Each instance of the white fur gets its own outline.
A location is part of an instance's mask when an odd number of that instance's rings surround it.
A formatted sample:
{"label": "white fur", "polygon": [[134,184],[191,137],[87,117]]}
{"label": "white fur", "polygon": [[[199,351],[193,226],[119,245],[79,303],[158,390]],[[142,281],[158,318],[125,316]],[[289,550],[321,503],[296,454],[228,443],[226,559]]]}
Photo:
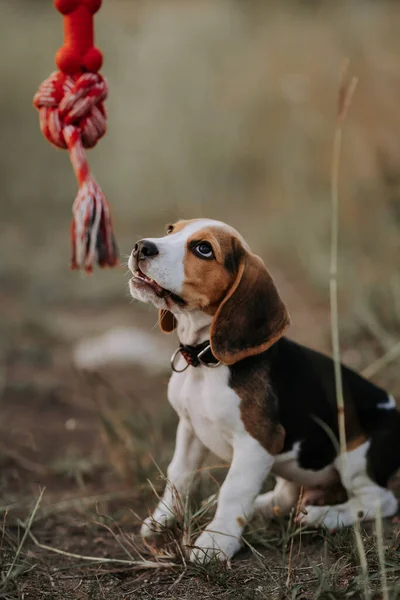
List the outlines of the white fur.
{"label": "white fur", "polygon": [[394,398],[392,395],[388,395],[388,398],[386,402],[380,403],[377,406],[378,408],[386,410],[391,410],[396,408],[396,403]]}
{"label": "white fur", "polygon": [[[197,345],[209,339],[209,333],[212,317],[200,310],[195,310],[188,312],[183,312],[179,314],[177,329],[178,338],[181,340],[186,340],[185,343],[191,345]],[[184,366],[185,363],[180,363]],[[183,361],[182,356],[181,359]]]}

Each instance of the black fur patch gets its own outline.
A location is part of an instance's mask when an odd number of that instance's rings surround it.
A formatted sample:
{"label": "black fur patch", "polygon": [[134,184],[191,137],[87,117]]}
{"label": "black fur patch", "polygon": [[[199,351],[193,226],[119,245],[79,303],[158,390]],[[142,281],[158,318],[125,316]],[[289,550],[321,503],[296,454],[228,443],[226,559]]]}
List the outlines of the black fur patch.
{"label": "black fur patch", "polygon": [[382,487],[386,487],[391,476],[396,472],[400,465],[400,413],[395,409],[390,410],[386,410],[383,418],[381,419],[379,427],[376,427],[371,439],[371,444],[367,454],[367,469],[368,475]]}
{"label": "black fur patch", "polygon": [[[333,361],[329,357],[300,345],[283,337],[264,353],[241,361],[230,367],[230,386],[234,388],[253,387],[254,376],[268,382],[258,399],[268,420],[282,425],[286,433],[285,440],[281,453],[289,451],[296,442],[301,442],[298,464],[304,469],[319,470],[332,463],[337,453],[337,447],[331,437],[338,439],[337,411]],[[388,394],[347,367],[342,366],[342,373],[346,413],[346,434],[348,442],[363,434],[372,439],[367,457],[369,473],[379,485],[386,485],[387,479],[400,465],[400,412],[383,409],[377,406],[388,402]]]}
{"label": "black fur patch", "polygon": [[186,303],[184,299],[177,295],[171,292],[169,292],[169,298],[176,304],[182,307],[186,306]]}

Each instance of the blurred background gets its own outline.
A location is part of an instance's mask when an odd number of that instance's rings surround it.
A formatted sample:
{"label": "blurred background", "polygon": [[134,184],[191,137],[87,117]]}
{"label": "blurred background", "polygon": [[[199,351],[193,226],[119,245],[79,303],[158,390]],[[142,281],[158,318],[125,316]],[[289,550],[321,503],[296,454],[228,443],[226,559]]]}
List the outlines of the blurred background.
{"label": "blurred background", "polygon": [[[240,230],[274,275],[293,318],[292,337],[329,353],[330,168],[339,79],[344,59],[350,58],[350,71],[360,79],[345,129],[340,182],[340,248],[339,275],[341,340],[344,361],[361,371],[398,344],[400,329],[400,68],[400,14],[398,1],[238,0],[106,0],[96,18],[96,42],[106,56],[103,71],[110,85],[108,134],[88,156],[92,169],[110,202],[123,263],[138,237],[161,235],[165,224],[179,219],[203,216],[225,220]],[[0,226],[0,356],[2,367],[2,438],[0,449],[8,476],[2,489],[17,502],[28,471],[33,486],[55,472],[73,476],[74,485],[102,485],[102,478],[90,479],[95,468],[102,473],[114,464],[117,482],[126,477],[125,459],[137,466],[140,442],[153,444],[155,436],[172,443],[174,420],[165,401],[169,351],[175,344],[155,329],[156,314],[152,308],[131,303],[128,293],[126,268],[98,271],[89,276],[69,271],[69,225],[76,184],[67,153],[53,149],[42,137],[32,99],[38,85],[54,70],[54,54],[62,44],[62,19],[48,0],[0,0],[0,118],[2,142],[0,148],[1,221]],[[101,376],[115,389],[109,404],[78,367],[102,365]],[[374,380],[399,393],[398,361],[372,373]],[[145,425],[141,420],[144,410],[154,412]],[[139,462],[151,470],[146,451]],[[123,405],[121,417],[113,422],[117,406]],[[160,458],[164,465],[170,453],[169,445]],[[108,440],[110,454],[104,459],[104,439]],[[140,436],[129,442],[133,429]]]}
{"label": "blurred background", "polygon": [[[329,196],[331,151],[339,76],[345,57],[351,60],[351,70],[360,80],[345,132],[341,174],[340,275],[342,327],[354,336],[362,329],[374,330],[386,345],[395,340],[400,316],[399,248],[400,82],[398,59],[400,48],[398,2],[348,2],[239,0],[143,1],[105,0],[96,20],[97,42],[105,54],[104,72],[110,85],[108,134],[90,154],[90,164],[112,206],[114,222],[123,260],[139,235],[159,235],[165,223],[183,217],[207,216],[224,220],[239,228],[268,264],[287,265],[287,277],[296,285],[308,287],[326,301],[328,289],[330,206]],[[76,302],[81,306],[125,300],[126,282],[123,271],[106,271],[87,277],[68,271],[70,209],[77,188],[67,154],[51,147],[40,135],[37,115],[30,102],[39,84],[54,68],[54,53],[62,43],[62,20],[49,1],[1,0],[1,131],[1,292],[8,306],[47,318],[50,310]]]}

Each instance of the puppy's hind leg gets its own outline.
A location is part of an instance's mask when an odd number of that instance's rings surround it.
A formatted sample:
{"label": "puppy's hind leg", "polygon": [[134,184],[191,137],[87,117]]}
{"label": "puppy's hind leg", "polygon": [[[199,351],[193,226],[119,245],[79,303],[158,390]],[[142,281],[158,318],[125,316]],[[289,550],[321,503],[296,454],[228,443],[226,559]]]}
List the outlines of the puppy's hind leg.
{"label": "puppy's hind leg", "polygon": [[382,517],[393,516],[397,510],[397,501],[392,492],[374,482],[367,473],[367,455],[371,442],[367,441],[352,451],[347,452],[345,456],[338,456],[335,461],[335,465],[340,474],[342,482],[348,494],[349,500],[341,504],[330,506],[307,506],[307,515],[301,515],[299,520],[306,525],[311,526],[323,525],[330,529],[351,525],[358,520],[371,520],[376,517],[379,504]]}

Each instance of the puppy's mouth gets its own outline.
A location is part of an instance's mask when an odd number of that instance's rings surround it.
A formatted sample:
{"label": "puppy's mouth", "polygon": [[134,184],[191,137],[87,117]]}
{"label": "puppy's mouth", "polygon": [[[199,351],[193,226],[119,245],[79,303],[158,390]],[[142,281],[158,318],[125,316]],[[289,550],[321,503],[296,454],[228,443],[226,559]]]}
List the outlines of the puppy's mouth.
{"label": "puppy's mouth", "polygon": [[161,286],[153,279],[144,273],[140,268],[138,264],[134,264],[131,268],[133,275],[129,284],[133,287],[144,287],[151,290],[158,298],[164,299],[167,306],[174,304],[183,307],[187,304],[184,299],[169,290],[166,289]]}
{"label": "puppy's mouth", "polygon": [[167,296],[171,296],[171,292],[162,287],[154,280],[149,277],[138,267],[137,268],[132,279],[134,284],[139,282],[144,284],[148,287],[152,289],[152,290],[158,297],[163,298]]}

